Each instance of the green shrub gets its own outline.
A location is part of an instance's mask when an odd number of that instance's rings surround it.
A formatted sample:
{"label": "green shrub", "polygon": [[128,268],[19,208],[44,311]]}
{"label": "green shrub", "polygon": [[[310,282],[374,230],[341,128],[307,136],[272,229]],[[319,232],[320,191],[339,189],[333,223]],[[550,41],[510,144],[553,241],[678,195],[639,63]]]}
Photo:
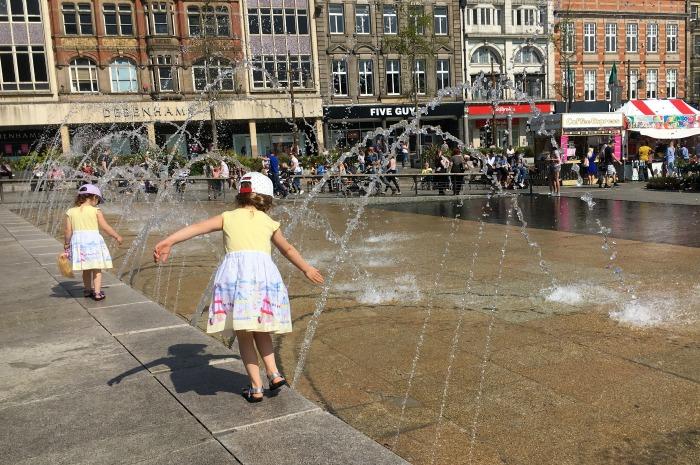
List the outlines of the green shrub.
{"label": "green shrub", "polygon": [[656,190],[676,190],[676,191],[681,189],[681,178],[675,177],[654,177],[649,180],[646,185],[647,189]]}

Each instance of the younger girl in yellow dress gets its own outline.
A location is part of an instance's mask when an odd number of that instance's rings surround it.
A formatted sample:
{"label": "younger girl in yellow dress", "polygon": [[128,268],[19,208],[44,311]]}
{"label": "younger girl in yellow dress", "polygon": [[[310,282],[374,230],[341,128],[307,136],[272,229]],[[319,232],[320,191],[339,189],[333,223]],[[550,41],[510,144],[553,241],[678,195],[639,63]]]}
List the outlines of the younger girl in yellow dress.
{"label": "younger girl in yellow dress", "polygon": [[280,230],[280,224],[269,217],[266,213],[272,206],[273,194],[273,182],[261,173],[251,172],[241,178],[236,209],[179,230],[157,244],[154,251],[154,260],[165,262],[173,245],[203,234],[223,230],[226,255],[218,268],[215,277],[207,327],[207,333],[214,333],[229,329],[236,331],[241,356],[250,379],[250,386],[242,392],[248,402],[260,402],[263,398],[263,389],[259,371],[257,349],[263,360],[268,378],[270,391],[287,384],[286,379],[278,372],[270,333],[278,334],[291,332],[292,328],[288,294],[279,272],[271,257],[271,243],[312,282],[318,284],[323,283],[323,278],[319,271],[305,262],[296,249],[286,241]]}
{"label": "younger girl in yellow dress", "polygon": [[97,206],[102,198],[99,188],[92,184],[87,184],[80,187],[75,202],[75,206],[67,211],[64,232],[64,244],[65,254],[70,258],[73,271],[82,271],[84,287],[84,296],[99,301],[105,299],[105,295],[101,290],[102,270],[112,268],[112,260],[108,249],[99,231],[101,229],[122,244],[122,237],[110,226]]}

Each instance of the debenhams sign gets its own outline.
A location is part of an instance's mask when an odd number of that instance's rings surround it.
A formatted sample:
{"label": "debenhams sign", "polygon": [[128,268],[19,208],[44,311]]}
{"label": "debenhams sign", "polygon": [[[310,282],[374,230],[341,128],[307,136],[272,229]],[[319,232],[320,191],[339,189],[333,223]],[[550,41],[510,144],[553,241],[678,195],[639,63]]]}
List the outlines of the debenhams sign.
{"label": "debenhams sign", "polygon": [[107,106],[102,109],[102,118],[106,121],[111,121],[142,120],[146,121],[153,120],[176,120],[185,119],[188,115],[188,108],[184,105],[156,103],[142,104],[138,102],[133,104],[123,104]]}

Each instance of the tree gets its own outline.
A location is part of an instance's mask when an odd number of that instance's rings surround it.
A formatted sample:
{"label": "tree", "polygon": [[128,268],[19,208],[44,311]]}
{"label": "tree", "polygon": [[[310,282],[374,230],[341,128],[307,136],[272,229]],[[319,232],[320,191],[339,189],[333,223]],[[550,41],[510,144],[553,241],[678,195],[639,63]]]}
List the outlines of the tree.
{"label": "tree", "polygon": [[189,6],[187,11],[190,30],[189,54],[198,58],[197,63],[193,63],[194,71],[194,85],[195,89],[202,87],[208,101],[210,121],[212,134],[212,147],[214,151],[218,151],[218,132],[215,106],[221,90],[234,90],[234,65],[238,58],[236,54],[237,49],[234,43],[231,28],[231,14],[229,8],[219,4],[213,5],[213,0],[205,0],[201,6]]}
{"label": "tree", "polygon": [[[408,95],[413,100],[416,123],[416,130],[420,131],[420,123],[418,99],[422,89],[425,94],[427,82],[420,83],[420,75],[416,71],[420,61],[436,55],[439,46],[447,43],[446,40],[437,39],[430,31],[433,25],[433,16],[425,14],[423,3],[413,0],[407,0],[398,4],[397,15],[399,19],[399,27],[396,35],[384,36],[383,43],[384,53],[395,53],[407,61],[412,74],[411,85]],[[417,132],[416,154],[421,157],[420,133]],[[427,73],[424,67],[423,72],[423,79],[426,79]]]}
{"label": "tree", "polygon": [[575,84],[571,70],[571,62],[575,55],[575,24],[570,13],[570,9],[558,12],[559,20],[555,26],[554,34],[550,36],[550,41],[553,45],[559,56],[559,61],[562,66],[564,72],[562,82],[554,84],[553,87],[559,96],[565,101],[566,107],[566,112],[569,112],[571,101],[573,101]]}

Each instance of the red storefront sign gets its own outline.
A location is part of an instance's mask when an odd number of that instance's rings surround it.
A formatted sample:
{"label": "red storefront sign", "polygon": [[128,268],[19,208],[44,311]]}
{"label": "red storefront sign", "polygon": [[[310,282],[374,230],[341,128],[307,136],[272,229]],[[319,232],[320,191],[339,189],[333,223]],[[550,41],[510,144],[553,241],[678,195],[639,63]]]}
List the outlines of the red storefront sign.
{"label": "red storefront sign", "polygon": [[[533,113],[533,107],[529,104],[510,104],[505,103],[496,105],[495,112],[496,116],[499,117],[507,116],[509,114],[513,116],[527,116]],[[466,106],[466,114],[470,116],[492,116],[494,108],[491,104],[483,104],[481,105],[470,105]],[[553,104],[549,103],[538,103],[533,105],[543,114],[549,114],[553,112]]]}

